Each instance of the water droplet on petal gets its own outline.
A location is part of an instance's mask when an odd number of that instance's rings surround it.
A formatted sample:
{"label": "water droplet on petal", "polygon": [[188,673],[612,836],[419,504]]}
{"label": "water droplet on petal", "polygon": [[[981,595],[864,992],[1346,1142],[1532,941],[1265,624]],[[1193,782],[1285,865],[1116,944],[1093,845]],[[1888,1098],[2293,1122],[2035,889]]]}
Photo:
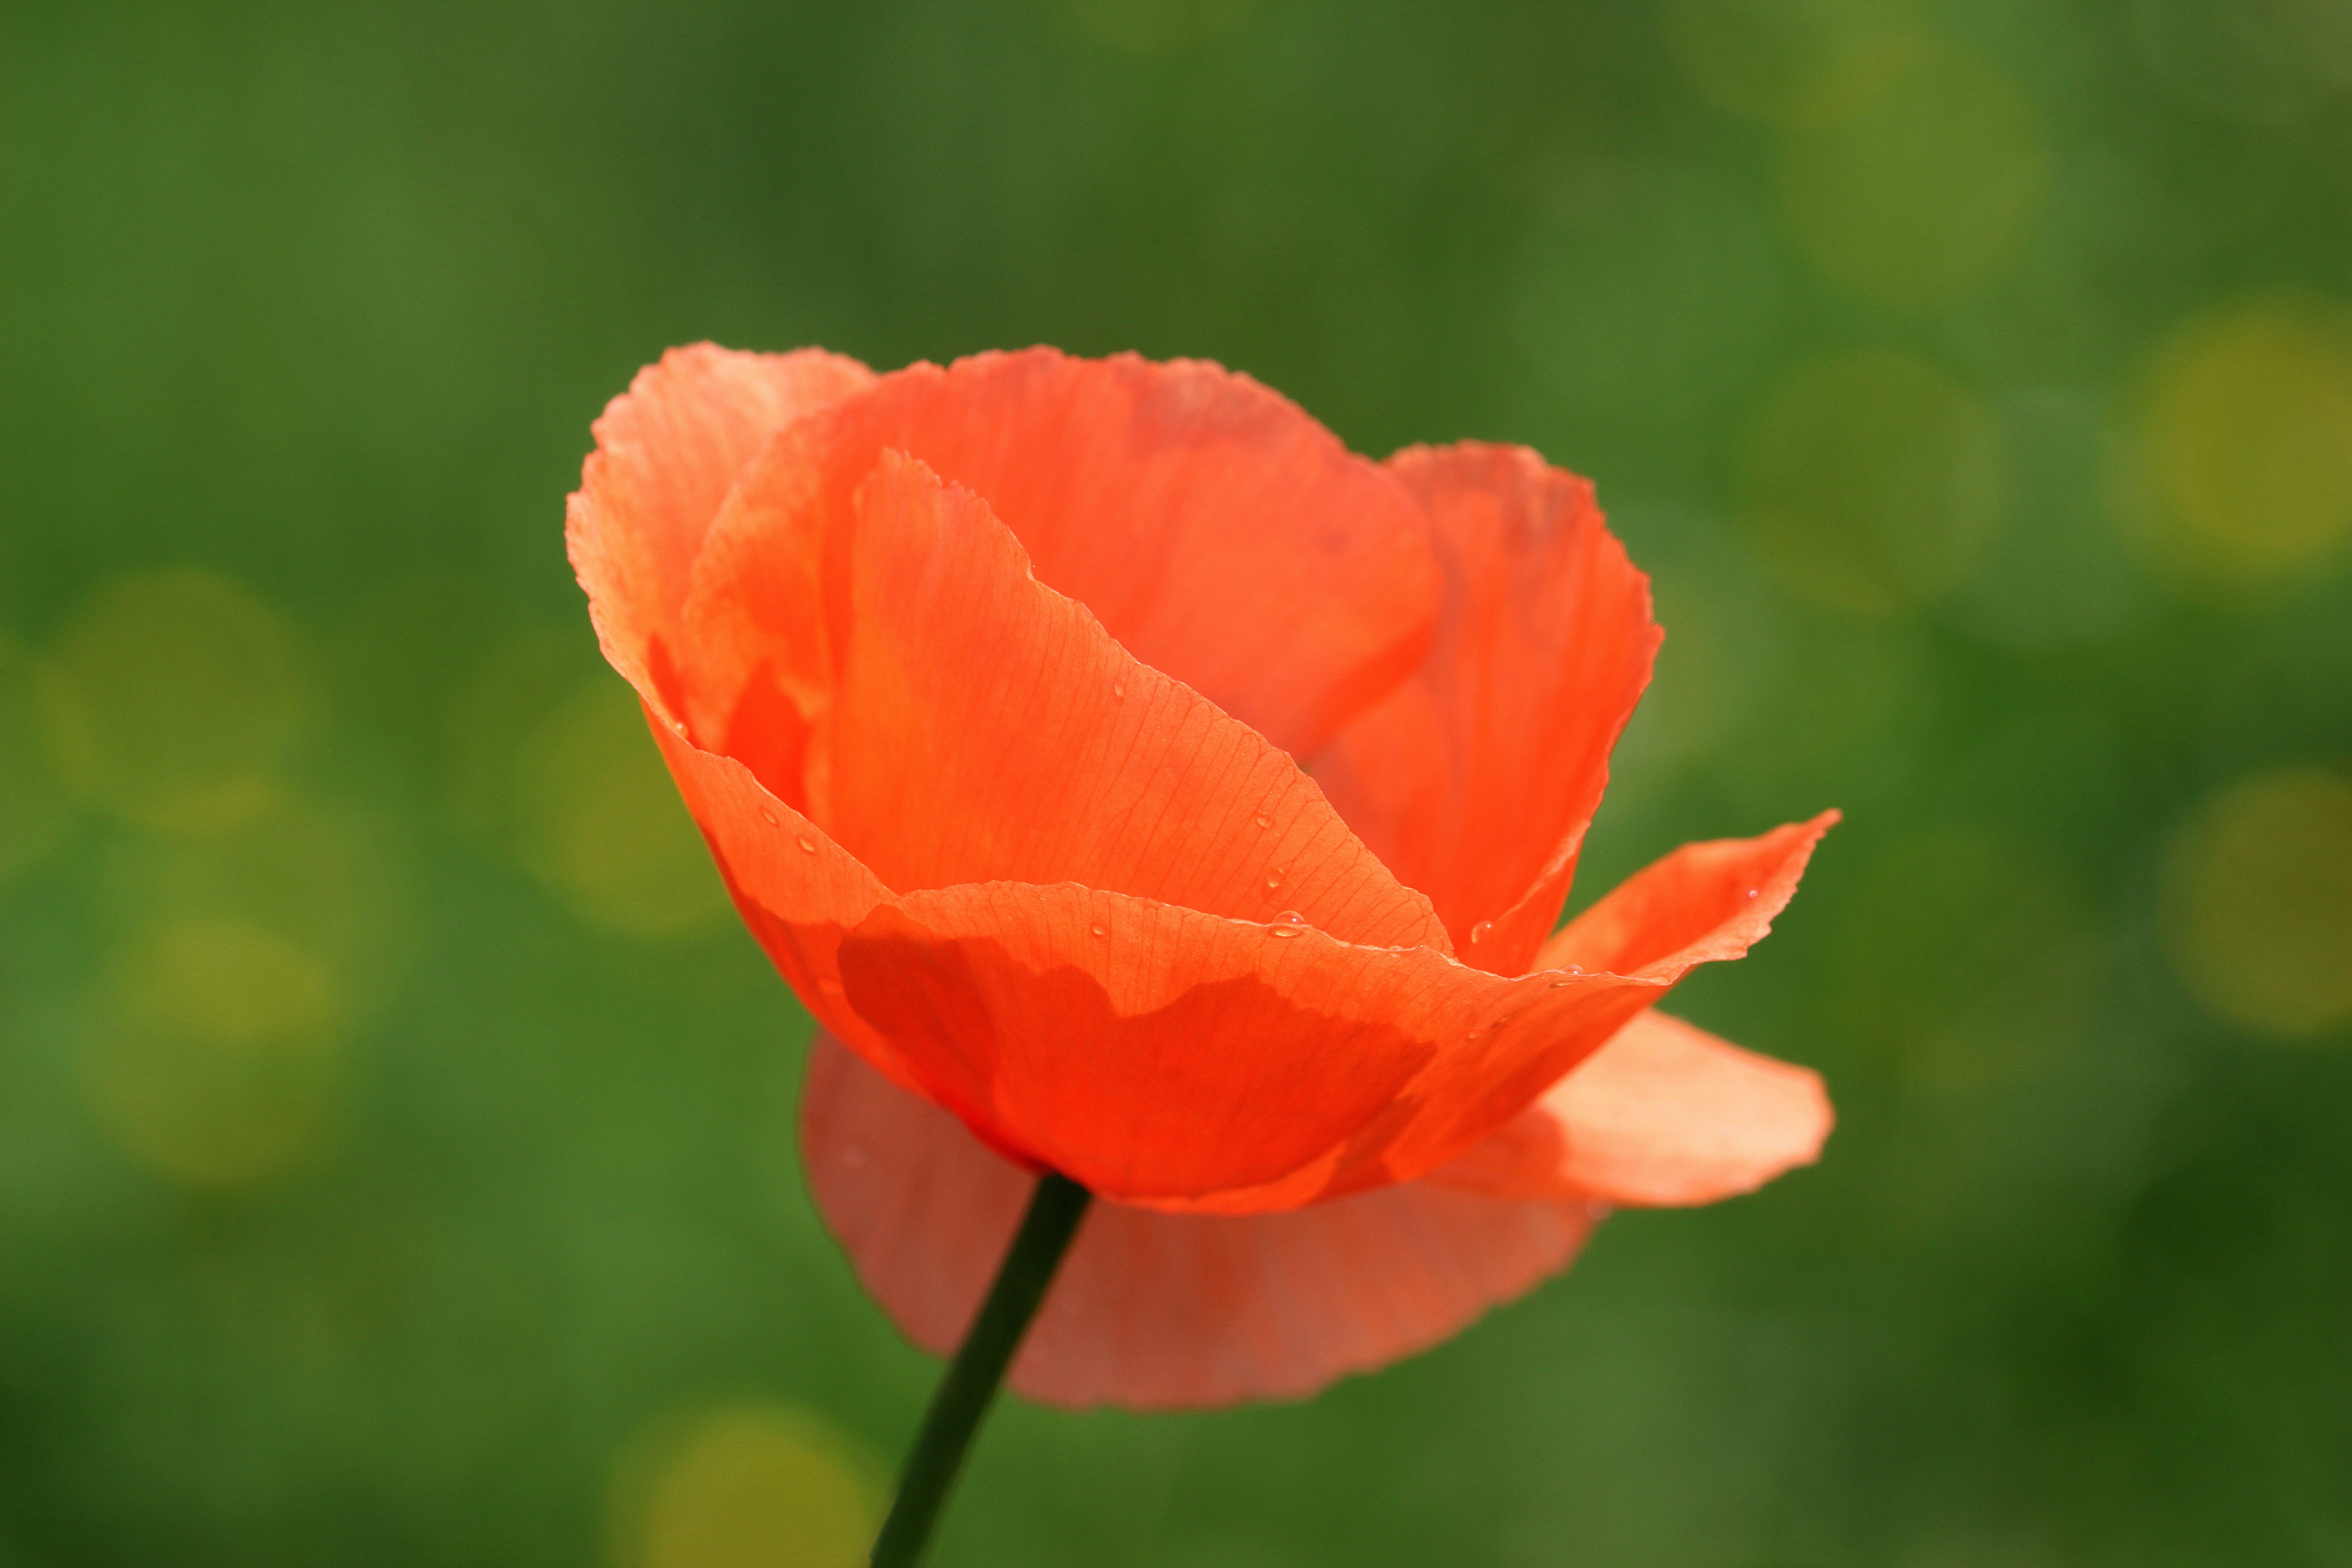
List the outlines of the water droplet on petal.
{"label": "water droplet on petal", "polygon": [[803,851],[814,855],[819,847],[814,838],[806,835],[797,835],[795,843]]}
{"label": "water droplet on petal", "polygon": [[1265,886],[1268,890],[1276,890],[1282,886],[1286,876],[1286,868],[1277,867],[1268,869],[1265,879]]}
{"label": "water droplet on petal", "polygon": [[1126,695],[1126,689],[1124,684],[1120,682],[1114,682],[1111,690],[1114,700],[1123,701]]}
{"label": "water droplet on petal", "polygon": [[1277,938],[1292,938],[1304,934],[1308,928],[1302,915],[1296,910],[1285,910],[1276,916],[1275,921],[1269,924],[1267,931],[1269,935]]}
{"label": "water droplet on petal", "polygon": [[1566,988],[1575,984],[1575,980],[1568,978],[1555,979],[1550,984],[1550,988]]}
{"label": "water droplet on petal", "polygon": [[765,805],[761,805],[759,809],[759,814],[765,822],[772,826],[780,826],[780,820],[774,812]]}
{"label": "water droplet on petal", "polygon": [[1094,924],[1089,927],[1092,935],[1097,938],[1105,938],[1108,934],[1108,928],[1101,924]]}
{"label": "water droplet on petal", "polygon": [[1265,829],[1271,827],[1273,821],[1271,815],[1260,814],[1254,818],[1256,826],[1261,829]]}
{"label": "water droplet on petal", "polygon": [[1492,935],[1495,928],[1495,922],[1490,920],[1478,921],[1472,929],[1470,934],[1470,941],[1475,943],[1486,940]]}

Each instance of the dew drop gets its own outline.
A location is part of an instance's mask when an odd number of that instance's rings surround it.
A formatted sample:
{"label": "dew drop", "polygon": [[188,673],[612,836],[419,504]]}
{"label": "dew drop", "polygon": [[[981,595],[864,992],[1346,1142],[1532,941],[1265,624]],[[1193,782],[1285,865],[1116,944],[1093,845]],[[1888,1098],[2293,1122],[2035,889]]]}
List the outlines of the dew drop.
{"label": "dew drop", "polygon": [[1254,819],[1256,826],[1261,829],[1270,828],[1274,821],[1270,815],[1259,814]]}
{"label": "dew drop", "polygon": [[1494,922],[1490,921],[1482,921],[1474,925],[1470,933],[1470,941],[1475,943],[1484,941],[1492,935],[1494,931]]}
{"label": "dew drop", "polygon": [[1746,898],[1752,899],[1759,897],[1759,889],[1751,888],[1746,890]]}
{"label": "dew drop", "polygon": [[806,835],[798,835],[795,841],[803,851],[812,854],[817,853],[818,845],[814,838]]}
{"label": "dew drop", "polygon": [[1106,926],[1099,924],[1095,924],[1089,927],[1092,935],[1097,938],[1105,938],[1108,934],[1108,930]]}
{"label": "dew drop", "polygon": [[1555,980],[1550,983],[1550,988],[1558,989],[1570,987],[1575,984],[1575,980],[1564,978]]}
{"label": "dew drop", "polygon": [[1286,868],[1278,867],[1268,869],[1265,885],[1268,890],[1276,890],[1282,886],[1286,877]]}
{"label": "dew drop", "polygon": [[1115,701],[1123,701],[1126,695],[1126,689],[1124,684],[1120,682],[1114,682],[1110,690]]}
{"label": "dew drop", "polygon": [[759,808],[760,816],[770,826],[780,826],[780,820],[773,811],[763,805]]}
{"label": "dew drop", "polygon": [[1268,935],[1276,938],[1286,939],[1302,935],[1308,929],[1302,915],[1296,910],[1284,910],[1267,927]]}

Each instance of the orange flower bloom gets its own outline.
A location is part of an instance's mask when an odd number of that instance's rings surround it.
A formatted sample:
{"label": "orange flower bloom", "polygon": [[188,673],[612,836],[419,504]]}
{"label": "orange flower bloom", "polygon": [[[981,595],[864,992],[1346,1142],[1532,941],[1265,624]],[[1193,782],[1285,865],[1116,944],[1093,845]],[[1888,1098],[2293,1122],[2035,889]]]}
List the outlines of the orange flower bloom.
{"label": "orange flower bloom", "polygon": [[1834,813],[1750,840],[1687,845],[1553,932],[1617,735],[1646,682],[1657,640],[1646,590],[1580,480],[1521,448],[1468,444],[1363,460],[1285,398],[1206,363],[1075,360],[1042,348],[884,374],[818,350],[766,357],[700,346],[670,353],[607,408],[569,514],[568,543],[608,658],[630,681],[746,921],[820,1025],[803,1109],[814,1195],[872,1290],[919,1343],[948,1350],[971,1319],[1037,1170],[1058,1170],[1098,1196],[1009,1380],[1051,1403],[1175,1406],[1302,1394],[1436,1341],[1566,1264],[1608,1206],[1712,1202],[1813,1158],[1831,1120],[1818,1079],[1649,1010],[1696,963],[1738,957],[1768,930]]}

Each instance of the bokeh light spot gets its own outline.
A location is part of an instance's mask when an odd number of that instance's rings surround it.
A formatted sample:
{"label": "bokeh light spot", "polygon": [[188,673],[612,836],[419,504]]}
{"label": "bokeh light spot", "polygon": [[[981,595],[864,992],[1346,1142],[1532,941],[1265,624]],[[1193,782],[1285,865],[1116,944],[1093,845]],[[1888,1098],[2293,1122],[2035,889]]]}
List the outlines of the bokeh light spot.
{"label": "bokeh light spot", "polygon": [[581,684],[524,738],[515,766],[520,844],[526,865],[585,921],[625,934],[651,938],[707,929],[725,916],[726,891],[666,769],[634,693],[623,683],[603,675]]}
{"label": "bokeh light spot", "polygon": [[877,1517],[869,1489],[845,1442],[820,1416],[797,1407],[762,1402],[729,1406],[705,1414],[654,1444],[641,1464],[624,1466],[615,1486],[631,1495],[620,1499],[615,1519],[624,1536],[617,1557],[629,1568],[851,1568],[864,1562]]}
{"label": "bokeh light spot", "polygon": [[299,731],[308,685],[291,629],[278,614],[243,585],[205,570],[179,569],[122,578],[100,589],[60,633],[40,669],[39,709],[44,748],[62,780],[87,803],[141,825],[170,831],[213,831],[233,826],[265,811],[275,795],[275,773]]}
{"label": "bokeh light spot", "polygon": [[1820,110],[1786,128],[1780,151],[1780,193],[1790,228],[1824,276],[1869,298],[1898,307],[1918,307],[1948,299],[1996,275],[2018,255],[2048,183],[2048,156],[2035,115],[2020,92],[1998,69],[1977,56],[1948,45],[1922,43],[1892,60],[1875,60],[1823,93]]}
{"label": "bokeh light spot", "polygon": [[386,995],[409,949],[409,864],[394,824],[363,809],[289,795],[267,813],[229,832],[189,837],[124,835],[110,847],[92,882],[103,913],[126,931],[165,921],[225,919],[251,924],[289,942],[331,969],[341,979],[347,1018]]}
{"label": "bokeh light spot", "polygon": [[2237,582],[2271,582],[2318,563],[2352,532],[2352,318],[2339,306],[2305,299],[2252,305],[2186,326],[2157,355],[2144,427],[2142,458],[2158,505],[2152,542],[2178,568]]}
{"label": "bokeh light spot", "polygon": [[2015,507],[1995,537],[1981,571],[1951,607],[1954,618],[1979,636],[2011,647],[2032,648],[2084,643],[2109,636],[2130,617],[2145,597],[2146,578],[2105,517],[2103,487],[2115,429],[2100,400],[2065,391],[2025,390],[2004,397],[1999,410],[2014,475]]}
{"label": "bokeh light spot", "polygon": [[18,645],[0,637],[0,881],[38,859],[61,840],[72,822],[69,807],[38,756],[32,663]]}
{"label": "bokeh light spot", "polygon": [[1749,424],[1741,452],[1739,520],[1745,534],[1790,588],[1817,602],[1858,614],[1886,614],[1937,596],[1966,582],[1978,568],[2000,521],[2009,489],[2009,459],[2000,423],[1990,407],[1925,361],[1889,351],[1865,351],[1814,362],[1801,368],[1769,397]]}
{"label": "bokeh light spot", "polygon": [[2291,769],[2248,778],[2223,790],[2201,807],[2174,837],[2165,862],[2165,936],[2175,968],[2192,994],[2210,1011],[2239,1025],[2292,1039],[2323,1033],[2352,1018],[2352,782],[2318,770]]}
{"label": "bokeh light spot", "polygon": [[1663,15],[1666,43],[1692,86],[1716,106],[1734,114],[1773,122],[1790,122],[1806,118],[1832,86],[1875,74],[1910,49],[1926,19],[1922,0],[1667,0]]}
{"label": "bokeh light spot", "polygon": [[[1644,552],[1643,567],[1651,574],[1656,619],[1670,633],[1658,653],[1654,677],[1611,756],[1612,789],[1621,802],[1663,800],[1675,773],[1729,750],[1745,761],[1749,752],[1743,733],[1781,689],[1787,654],[1786,602],[1759,579],[1751,556],[1725,536],[1717,521],[1707,517],[1691,528],[1676,551]],[[1612,510],[1615,525],[1635,530],[1653,525],[1667,509],[1638,505]]]}
{"label": "bokeh light spot", "polygon": [[203,1185],[242,1185],[275,1175],[314,1149],[332,1119],[340,1068],[342,998],[335,973],[316,958],[260,926],[227,918],[163,921],[131,942],[94,1005],[84,1064],[84,1083],[100,1121],[127,1152],[167,1174]]}
{"label": "bokeh light spot", "polygon": [[485,657],[471,664],[446,696],[434,763],[437,795],[456,826],[486,847],[511,850],[518,831],[515,771],[519,745],[550,712],[587,679],[606,668],[596,658],[593,643],[541,626],[510,632]]}
{"label": "bokeh light spot", "polygon": [[2176,96],[2202,110],[2248,123],[2276,126],[2297,119],[2352,81],[2352,10],[2337,0],[2135,0],[2130,8],[2131,35],[2143,64]]}

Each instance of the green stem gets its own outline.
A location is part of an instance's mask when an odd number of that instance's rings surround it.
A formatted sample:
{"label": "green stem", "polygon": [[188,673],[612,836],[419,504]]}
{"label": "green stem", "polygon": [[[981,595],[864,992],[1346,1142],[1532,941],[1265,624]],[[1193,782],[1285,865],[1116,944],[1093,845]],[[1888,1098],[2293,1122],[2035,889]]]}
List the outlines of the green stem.
{"label": "green stem", "polygon": [[1055,1173],[1042,1175],[985,1300],[932,1399],[870,1558],[871,1568],[911,1568],[920,1562],[969,1447],[1092,1198],[1087,1189]]}

